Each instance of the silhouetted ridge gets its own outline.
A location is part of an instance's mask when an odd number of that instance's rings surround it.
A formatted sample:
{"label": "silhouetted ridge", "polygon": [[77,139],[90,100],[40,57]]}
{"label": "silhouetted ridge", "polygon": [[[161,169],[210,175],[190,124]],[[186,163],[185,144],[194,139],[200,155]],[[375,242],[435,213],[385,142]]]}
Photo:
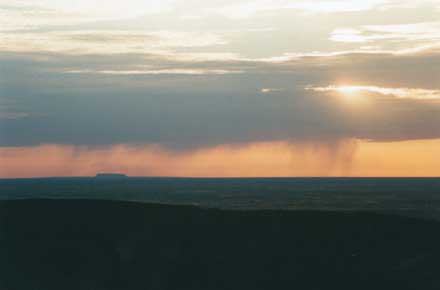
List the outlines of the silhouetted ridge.
{"label": "silhouetted ridge", "polygon": [[440,289],[440,223],[417,219],[374,214],[297,211],[229,211],[205,209],[189,206],[173,206],[125,202],[82,200],[25,200],[0,202],[0,290],[52,290],[113,289],[117,290],[146,289],[240,289],[299,289],[303,290],[322,289]]}

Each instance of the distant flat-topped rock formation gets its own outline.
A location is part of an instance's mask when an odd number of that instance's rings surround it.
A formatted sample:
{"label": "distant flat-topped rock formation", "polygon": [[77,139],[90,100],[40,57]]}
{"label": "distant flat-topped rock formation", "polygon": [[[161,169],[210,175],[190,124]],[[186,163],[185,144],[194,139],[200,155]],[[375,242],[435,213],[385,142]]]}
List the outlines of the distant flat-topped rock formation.
{"label": "distant flat-topped rock formation", "polygon": [[95,176],[95,178],[104,179],[116,179],[127,178],[127,175],[119,173],[97,173]]}

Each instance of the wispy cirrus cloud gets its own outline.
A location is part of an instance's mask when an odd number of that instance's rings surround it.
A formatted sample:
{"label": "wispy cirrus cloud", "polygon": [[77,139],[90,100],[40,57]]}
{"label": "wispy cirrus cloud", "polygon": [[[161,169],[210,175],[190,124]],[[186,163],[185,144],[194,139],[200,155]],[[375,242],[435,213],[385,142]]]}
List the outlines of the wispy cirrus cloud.
{"label": "wispy cirrus cloud", "polygon": [[13,119],[11,120],[22,118],[29,116],[29,114],[23,112],[19,112],[3,110],[0,107],[0,119]]}
{"label": "wispy cirrus cloud", "polygon": [[149,0],[145,1],[137,0],[118,1],[112,0],[106,1],[104,6],[102,2],[85,0],[71,1],[39,0],[32,1],[12,0],[1,0],[0,5],[0,14],[8,18],[7,25],[2,29],[17,29],[41,27],[43,25],[63,25],[75,23],[85,23],[94,21],[113,20],[132,18],[155,14],[172,14],[188,19],[193,18],[208,17],[219,15],[231,18],[246,18],[260,12],[275,11],[290,9],[310,13],[327,13],[364,11],[373,9],[394,2],[387,0],[367,0],[359,1],[333,0],[327,1],[323,0],[314,2],[300,0],[294,1],[280,0],[272,1],[264,0],[214,1],[216,2],[195,0],[190,1],[176,0]]}
{"label": "wispy cirrus cloud", "polygon": [[242,73],[242,71],[235,70],[203,69],[199,69],[191,68],[187,69],[183,68],[171,68],[169,69],[156,69],[134,70],[71,70],[65,71],[65,73],[80,74],[92,74],[115,75],[214,75],[235,74]]}
{"label": "wispy cirrus cloud", "polygon": [[[371,9],[378,1],[366,1],[362,2],[354,1],[350,2],[344,1],[332,1],[308,2],[299,1],[295,2],[289,1],[264,1],[259,1],[239,2],[227,6],[216,8],[216,13],[231,18],[248,18],[258,13],[278,11],[288,9],[297,10],[309,13],[325,13],[348,12],[367,10]],[[207,10],[212,13],[215,10],[211,8]]]}
{"label": "wispy cirrus cloud", "polygon": [[130,0],[122,1],[108,0],[105,4],[99,1],[78,0],[74,1],[40,0],[27,1],[25,0],[2,0],[0,3],[0,18],[1,30],[33,29],[48,26],[53,26],[79,24],[100,21],[123,19],[161,13],[170,10],[173,6],[174,0],[163,0],[159,1],[153,0]]}
{"label": "wispy cirrus cloud", "polygon": [[3,102],[0,98],[0,120],[3,119],[10,120],[14,120],[26,117],[30,116],[29,115],[29,113],[23,112],[16,108],[16,107],[13,103]]}
{"label": "wispy cirrus cloud", "polygon": [[387,46],[389,49],[400,50],[416,49],[419,47],[429,47],[440,46],[440,22],[423,22],[421,23],[387,25],[365,25],[358,28],[343,28],[335,29],[330,35],[329,39],[335,42],[348,43],[372,43],[382,49]]}
{"label": "wispy cirrus cloud", "polygon": [[266,94],[281,92],[285,91],[284,90],[283,88],[262,88],[260,91],[261,93]]}
{"label": "wispy cirrus cloud", "polygon": [[399,4],[395,1],[387,0],[371,0],[357,1],[337,0],[305,1],[299,0],[295,1],[281,0],[272,1],[264,0],[257,0],[255,1],[235,1],[220,3],[204,4],[200,5],[196,12],[189,12],[191,16],[195,18],[205,16],[216,14],[235,19],[249,18],[260,13],[275,13],[284,10],[290,10],[302,13],[317,14],[345,13],[367,11],[377,9],[383,10],[393,7],[401,7],[404,5],[401,0]]}
{"label": "wispy cirrus cloud", "polygon": [[175,48],[192,48],[199,47],[220,46],[228,43],[222,37],[214,33],[192,32],[149,31],[89,31],[48,32],[43,33],[35,32],[26,32],[20,33],[20,37],[15,33],[0,32],[0,50],[6,51],[23,52],[27,52],[31,51],[36,52],[58,52],[74,54],[91,54],[95,53],[104,54],[127,53],[140,53],[163,52]]}
{"label": "wispy cirrus cloud", "polygon": [[316,87],[310,86],[306,87],[306,90],[311,90],[317,92],[337,92],[343,94],[352,94],[373,93],[390,96],[403,99],[430,100],[440,100],[440,90],[434,90],[415,88],[392,88],[373,86],[349,85],[331,85],[324,87]]}
{"label": "wispy cirrus cloud", "polygon": [[[388,22],[388,13],[393,14],[394,9],[414,9],[413,15],[427,11],[424,5],[435,7],[437,1],[376,0],[358,1],[335,0],[305,1],[298,0],[294,1],[281,0],[271,1],[263,0],[215,1],[183,0],[149,1],[130,0],[126,2],[108,1],[103,6],[101,2],[80,0],[75,2],[46,0],[27,1],[13,0],[2,0],[0,4],[0,51],[70,53],[70,54],[157,53],[174,52],[232,54],[240,55],[240,59],[279,61],[290,59],[285,55],[319,53],[326,54],[366,49],[352,46],[358,43],[374,51],[413,49],[432,45],[436,27],[432,28],[431,34],[412,35],[409,43],[402,43],[402,34],[375,31]],[[374,10],[381,10],[373,27],[359,27],[359,22],[347,17],[347,28],[339,28],[340,23],[334,13],[341,13],[367,15]],[[316,23],[316,27],[302,27],[297,23],[289,25],[289,19]],[[270,33],[272,45],[259,46],[255,39],[266,39]],[[302,37],[300,41],[285,42],[285,33]],[[326,23],[321,22],[318,15],[324,13],[330,17]],[[334,29],[329,41],[325,37],[329,29]],[[403,19],[397,19],[396,25],[406,25]],[[333,46],[331,42],[337,42],[339,46]],[[424,26],[417,30],[426,30]]]}

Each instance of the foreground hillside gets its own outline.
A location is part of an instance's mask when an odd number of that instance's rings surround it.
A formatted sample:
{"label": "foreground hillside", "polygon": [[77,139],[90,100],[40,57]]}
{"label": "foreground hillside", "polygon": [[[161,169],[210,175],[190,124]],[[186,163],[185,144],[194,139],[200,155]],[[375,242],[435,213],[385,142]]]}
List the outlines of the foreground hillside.
{"label": "foreground hillside", "polygon": [[193,207],[105,201],[67,200],[0,201],[0,290],[86,290],[177,289],[181,290],[248,289],[440,289],[440,223],[409,218],[361,213],[346,213],[286,211],[226,211],[203,209]]}

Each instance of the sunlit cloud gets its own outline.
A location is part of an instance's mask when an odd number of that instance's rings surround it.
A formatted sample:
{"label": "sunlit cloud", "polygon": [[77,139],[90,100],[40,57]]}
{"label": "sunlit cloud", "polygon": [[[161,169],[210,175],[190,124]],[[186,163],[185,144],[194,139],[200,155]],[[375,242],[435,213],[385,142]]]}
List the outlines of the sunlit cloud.
{"label": "sunlit cloud", "polygon": [[336,29],[331,33],[329,38],[331,41],[345,43],[373,43],[377,46],[384,47],[397,51],[413,51],[422,50],[426,48],[440,46],[440,22],[424,22],[422,23],[387,25],[365,25],[358,28],[342,28]]}
{"label": "sunlit cloud", "polygon": [[0,30],[32,29],[44,26],[55,25],[67,25],[92,22],[97,21],[121,19],[132,18],[147,15],[155,14],[168,11],[173,7],[174,0],[128,0],[124,1],[110,0],[103,3],[99,1],[78,0],[74,1],[42,0],[35,0],[31,1],[21,0],[1,0],[0,5]]}
{"label": "sunlit cloud", "polygon": [[100,1],[79,0],[75,1],[41,0],[30,1],[14,0],[1,0],[0,5],[0,30],[34,29],[46,26],[53,26],[91,23],[101,21],[132,19],[153,15],[172,15],[181,19],[192,19],[207,18],[218,15],[230,18],[244,18],[252,16],[259,12],[276,11],[288,9],[311,13],[326,13],[362,11],[369,10],[388,2],[383,0],[346,1],[342,0],[323,1],[315,2],[278,0],[274,1],[262,0],[250,1],[246,0],[232,1],[215,1],[151,0],[131,0],[123,1],[109,0],[104,4]]}
{"label": "sunlit cloud", "polygon": [[185,62],[212,62],[225,61],[223,62],[232,61],[240,61],[244,59],[240,55],[236,53],[224,52],[192,52],[194,53],[186,52],[178,52],[180,53],[172,52],[164,52],[159,55],[165,59],[169,60]]}
{"label": "sunlit cloud", "polygon": [[[291,1],[285,0],[243,0],[229,1],[171,0],[130,0],[124,1],[108,0],[104,5],[99,1],[79,0],[75,1],[41,0],[28,1],[22,0],[2,0],[0,8],[6,13],[15,13],[16,19],[10,21],[20,22],[20,15],[34,20],[39,20],[36,24],[54,23],[64,17],[65,23],[84,20],[90,21],[133,18],[154,14],[177,13],[187,18],[207,17],[217,13],[232,18],[249,17],[259,12],[291,9],[309,13],[331,13],[368,11],[374,9],[389,9],[399,7],[413,8],[422,3],[438,3],[438,1],[376,0],[327,0],[313,1],[295,0]],[[58,15],[60,19],[48,19],[42,21],[47,14],[43,13],[50,13],[54,16]]]}
{"label": "sunlit cloud", "polygon": [[[82,54],[111,54],[130,53],[137,54],[154,53],[161,54],[186,53],[189,58],[191,54],[221,57],[231,60],[268,62],[272,63],[289,61],[298,56],[340,54],[346,52],[403,52],[412,53],[431,48],[439,44],[439,24],[434,22],[407,24],[399,18],[394,25],[359,25],[358,21],[348,17],[346,27],[340,27],[333,13],[356,13],[364,15],[367,21],[372,10],[381,10],[373,23],[390,23],[388,13],[394,16],[393,9],[416,9],[407,16],[416,15],[424,4],[434,7],[438,1],[374,0],[354,1],[340,0],[300,1],[278,0],[274,1],[264,0],[249,1],[245,0],[231,1],[170,0],[162,1],[150,0],[106,1],[105,5],[98,1],[70,1],[38,0],[34,1],[4,0],[0,2],[0,51],[17,52],[40,52]],[[288,17],[313,22],[300,41],[285,42],[283,34],[300,35],[303,28],[297,25],[289,25]],[[245,44],[250,40],[250,44],[260,37],[264,40],[270,32],[274,43],[263,46]],[[330,15],[325,31],[319,18],[322,13]],[[328,44],[338,42],[337,49]],[[327,39],[328,30],[333,30]],[[363,47],[354,47],[357,43]]]}
{"label": "sunlit cloud", "polygon": [[261,93],[266,94],[275,93],[284,91],[284,89],[282,88],[262,88],[260,91]]}
{"label": "sunlit cloud", "polygon": [[440,29],[440,22],[423,22],[421,23],[402,24],[392,25],[368,25],[362,26],[366,31],[384,33],[388,33],[392,35],[410,36],[416,39],[419,38],[423,38],[435,36],[439,37]]}
{"label": "sunlit cloud", "polygon": [[140,70],[71,70],[65,71],[65,73],[82,74],[91,74],[124,75],[216,75],[233,74],[242,73],[242,71],[232,70],[226,70],[204,69],[187,69],[181,68],[179,69],[172,69]]}
{"label": "sunlit cloud", "polygon": [[436,99],[440,99],[440,90],[432,90],[416,88],[389,88],[373,86],[365,86],[343,85],[339,86],[331,85],[326,87],[314,87],[312,86],[306,87],[306,90],[311,90],[317,92],[337,92],[343,94],[350,94],[371,93],[375,93],[383,95],[392,96],[397,98],[408,99],[431,100]]}
{"label": "sunlit cloud", "polygon": [[348,1],[341,0],[337,1],[295,1],[279,0],[275,1],[261,0],[259,1],[248,1],[244,2],[237,1],[236,3],[222,7],[211,8],[210,11],[214,11],[225,16],[233,18],[245,18],[250,17],[258,13],[271,12],[283,10],[295,10],[307,13],[337,13],[367,11],[380,6],[387,2],[383,0]]}
{"label": "sunlit cloud", "polygon": [[348,28],[340,28],[342,29],[337,29],[332,32],[330,38],[330,40],[338,42],[351,42],[358,43],[367,42],[370,40],[364,36],[360,30]]}
{"label": "sunlit cloud", "polygon": [[[325,51],[317,51],[301,53],[283,53],[285,54],[270,57],[260,58],[249,58],[236,56],[234,60],[253,62],[280,64],[296,61],[300,61],[314,59],[328,59],[342,57],[348,57],[357,55],[359,56],[372,55],[370,56],[378,55],[382,55],[391,57],[396,56],[410,55],[419,56],[425,53],[440,53],[440,43],[430,43],[432,44],[417,45],[407,48],[389,49],[385,49],[380,46],[368,45],[362,46],[356,49],[343,50],[327,52]],[[347,42],[358,43],[364,43],[363,39],[357,39],[356,36],[345,36],[348,38],[353,38],[349,40],[347,38]]]}
{"label": "sunlit cloud", "polygon": [[56,52],[80,54],[90,54],[94,53],[103,54],[128,53],[165,53],[168,49],[180,48],[199,47],[220,46],[228,43],[220,36],[212,33],[196,32],[182,32],[160,31],[142,32],[144,31],[114,31],[84,31],[50,32],[43,33],[35,32],[24,32],[19,34],[19,38],[16,33],[0,33],[0,50],[6,51],[25,52]]}

